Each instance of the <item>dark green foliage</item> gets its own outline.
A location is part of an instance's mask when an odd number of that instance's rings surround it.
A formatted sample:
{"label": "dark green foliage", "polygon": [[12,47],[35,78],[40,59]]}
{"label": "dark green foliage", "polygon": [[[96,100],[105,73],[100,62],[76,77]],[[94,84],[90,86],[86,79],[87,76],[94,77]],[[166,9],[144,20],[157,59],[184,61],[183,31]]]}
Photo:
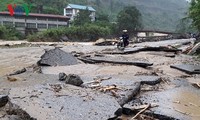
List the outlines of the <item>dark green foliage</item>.
{"label": "dark green foliage", "polygon": [[30,35],[28,38],[29,41],[36,41],[34,42],[43,41],[51,41],[53,42],[60,41],[60,37],[62,36],[66,36],[72,41],[96,41],[98,38],[103,37],[104,37],[110,34],[111,30],[107,27],[102,27],[92,24],[86,24],[82,26],[74,26],[67,28],[49,29],[49,30],[38,33],[35,35]]}
{"label": "dark green foliage", "polygon": [[[189,6],[189,4],[185,1],[187,0],[32,0],[33,6],[30,12],[39,12],[51,14],[58,14],[63,15],[63,8],[67,6],[68,3],[76,4],[89,5],[93,6],[96,10],[97,14],[99,14],[103,13],[107,14],[110,21],[115,22],[116,22],[118,12],[120,11],[126,6],[134,5],[135,6],[139,9],[142,15],[143,19],[142,24],[143,22],[144,29],[156,30],[160,30],[175,31],[177,25],[179,20],[185,17],[185,11],[186,13]],[[2,0],[0,6],[0,10],[3,11],[7,10],[7,4],[12,4],[17,3],[15,4],[20,5],[24,3],[24,1],[28,2],[29,0]]]}
{"label": "dark green foliage", "polygon": [[200,30],[200,0],[192,0],[191,5],[189,11],[189,17],[193,20],[193,24],[198,30],[199,32]]}
{"label": "dark green foliage", "polygon": [[84,25],[86,23],[90,23],[91,21],[90,14],[92,13],[87,9],[85,10],[81,10],[75,18],[73,22],[73,25],[80,26]]}
{"label": "dark green foliage", "polygon": [[134,31],[135,31],[142,28],[142,24],[141,22],[142,20],[140,11],[135,7],[133,6],[128,6],[130,7],[126,7],[121,11],[120,11],[117,17],[117,20],[118,30],[121,31],[124,29],[128,30],[129,33],[134,33]]}
{"label": "dark green foliage", "polygon": [[0,39],[11,40],[15,40],[24,39],[24,36],[14,28],[9,26],[0,26]]}
{"label": "dark green foliage", "polygon": [[195,33],[196,31],[194,27],[193,25],[192,27],[192,20],[190,18],[186,17],[186,18],[181,19],[178,24],[176,28],[176,32],[184,34],[185,33]]}
{"label": "dark green foliage", "polygon": [[100,13],[96,15],[96,21],[109,22],[109,16],[106,14]]}

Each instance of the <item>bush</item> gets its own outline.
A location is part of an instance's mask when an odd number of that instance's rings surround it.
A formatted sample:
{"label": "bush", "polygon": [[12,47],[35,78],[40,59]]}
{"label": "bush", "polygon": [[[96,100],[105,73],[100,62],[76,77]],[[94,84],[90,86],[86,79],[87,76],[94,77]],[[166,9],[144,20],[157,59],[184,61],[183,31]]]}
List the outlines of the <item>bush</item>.
{"label": "bush", "polygon": [[24,36],[13,27],[7,26],[0,26],[0,39],[11,40],[15,40],[24,39]]}
{"label": "bush", "polygon": [[75,41],[96,41],[98,38],[107,36],[108,35],[111,33],[111,29],[108,27],[103,27],[93,24],[86,24],[82,26],[75,26],[64,28],[48,29],[50,30],[45,31],[32,35],[28,36],[28,40],[31,41],[36,41],[34,42],[43,41],[49,41],[53,42],[60,41],[61,36],[67,36],[70,40]]}

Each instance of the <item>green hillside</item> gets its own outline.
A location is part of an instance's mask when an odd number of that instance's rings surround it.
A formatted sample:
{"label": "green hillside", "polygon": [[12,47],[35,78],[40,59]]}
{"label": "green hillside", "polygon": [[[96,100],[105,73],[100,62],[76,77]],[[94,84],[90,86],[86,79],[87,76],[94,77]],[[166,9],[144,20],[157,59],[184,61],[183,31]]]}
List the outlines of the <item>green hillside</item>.
{"label": "green hillside", "polygon": [[140,11],[141,12],[143,17],[143,21],[144,29],[153,29],[160,30],[175,31],[177,23],[178,23],[180,19],[186,16],[186,13],[188,9],[189,5],[185,0],[95,0],[90,0],[92,4],[94,1],[97,2],[101,3],[97,5],[93,4],[98,11],[98,12],[107,13],[110,17],[111,20],[115,21],[117,13],[125,6],[133,5],[137,7]]}
{"label": "green hillside", "polygon": [[[97,11],[97,15],[102,13],[108,15],[110,20],[110,21],[114,22],[116,21],[116,17],[119,11],[123,9],[123,7],[128,6],[135,6],[139,9],[142,14],[143,18],[143,23],[144,29],[152,29],[170,31],[175,31],[176,26],[181,18],[186,17],[185,12],[186,14],[189,4],[184,0],[31,0],[33,4],[32,3],[32,7],[31,12],[44,13],[58,14],[62,15],[63,13],[63,7],[67,6],[68,3],[81,4],[93,6]],[[6,5],[10,3],[12,3],[23,4],[23,0],[6,0],[1,0],[0,9],[1,11],[5,11],[7,9]],[[24,0],[25,1],[31,1],[29,0]]]}

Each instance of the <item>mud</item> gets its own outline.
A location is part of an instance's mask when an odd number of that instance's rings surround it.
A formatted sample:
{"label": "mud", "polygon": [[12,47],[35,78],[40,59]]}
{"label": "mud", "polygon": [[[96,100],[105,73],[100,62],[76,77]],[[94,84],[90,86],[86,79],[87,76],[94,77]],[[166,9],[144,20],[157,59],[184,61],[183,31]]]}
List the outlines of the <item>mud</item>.
{"label": "mud", "polygon": [[[196,74],[189,75],[176,69],[170,68],[170,65],[183,64],[199,64],[195,57],[181,54],[176,54],[175,57],[166,57],[166,55],[172,52],[150,51],[137,52],[132,54],[115,55],[101,54],[107,51],[112,51],[116,49],[116,46],[93,46],[92,43],[46,43],[37,47],[25,46],[18,48],[9,47],[0,49],[0,94],[8,95],[10,99],[10,105],[8,104],[0,109],[0,119],[6,120],[13,119],[29,118],[56,120],[65,119],[96,120],[112,118],[116,110],[118,110],[122,106],[131,109],[132,107],[144,105],[148,103],[158,105],[157,107],[149,108],[139,115],[140,118],[157,119],[182,119],[186,120],[192,119],[196,120],[200,119],[199,112],[200,101],[199,89],[191,85],[199,82],[200,75]],[[82,62],[78,64],[67,66],[55,66],[41,67],[41,74],[36,73],[29,69],[35,69],[34,65],[46,51],[54,49],[54,46],[59,46],[62,51],[69,53],[81,53],[76,56],[87,55],[93,55],[98,54],[95,59],[100,58],[103,56],[111,60],[138,60],[145,62],[153,63],[153,65],[147,68],[140,67],[131,65],[107,63],[89,64]],[[132,49],[132,46],[142,47],[147,46],[155,47],[168,45],[177,47],[178,48],[185,42],[194,41],[190,39],[184,40],[177,40],[156,42],[142,43],[131,45],[126,50]],[[83,84],[79,87],[68,85],[63,81],[59,81],[59,73],[72,74],[79,75],[83,82]],[[4,76],[24,68],[28,70],[18,75],[13,75],[12,77],[16,78],[16,81],[9,81],[6,76]],[[123,119],[130,119],[134,116],[127,116],[122,114]],[[11,44],[10,42],[5,44]],[[11,112],[5,112],[9,110]]]}

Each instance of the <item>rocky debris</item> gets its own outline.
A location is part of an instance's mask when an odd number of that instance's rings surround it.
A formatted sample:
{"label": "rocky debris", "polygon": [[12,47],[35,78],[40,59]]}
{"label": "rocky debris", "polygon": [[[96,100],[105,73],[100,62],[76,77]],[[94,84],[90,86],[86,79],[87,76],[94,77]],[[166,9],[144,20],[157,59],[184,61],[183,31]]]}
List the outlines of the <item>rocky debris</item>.
{"label": "rocky debris", "polygon": [[26,68],[27,70],[27,71],[35,73],[42,73],[41,66],[38,65],[38,64],[34,64]]}
{"label": "rocky debris", "polygon": [[141,85],[139,82],[136,83],[132,86],[133,87],[128,90],[127,89],[127,93],[126,91],[122,97],[122,94],[120,98],[118,98],[118,104],[119,102],[120,106],[124,106],[124,104],[128,103],[130,101],[139,93]]}
{"label": "rocky debris", "polygon": [[80,76],[73,74],[66,75],[65,73],[59,73],[59,80],[61,81],[65,81],[66,84],[71,84],[72,85],[79,86],[83,84],[83,82],[81,78],[80,77]]}
{"label": "rocky debris", "polygon": [[[159,105],[159,107],[152,108],[151,111],[158,115],[169,116],[172,118],[183,120],[189,120],[192,118],[194,118],[199,119],[200,109],[198,106],[200,105],[200,102],[196,100],[199,99],[200,99],[199,89],[197,89],[191,86],[187,86],[190,85],[187,80],[180,79],[176,79],[171,82],[176,86],[176,88],[165,90],[157,92],[152,92],[140,94],[141,95],[134,99],[132,101],[125,105],[123,106],[130,108],[134,107],[132,106],[137,106],[154,103],[155,104]],[[191,108],[195,106],[197,107],[193,108]]]}
{"label": "rocky debris", "polygon": [[198,89],[200,89],[200,83],[191,83],[191,85]]}
{"label": "rocky debris", "polygon": [[7,76],[7,80],[11,82],[13,82],[19,80],[15,77],[13,77]]}
{"label": "rocky debris", "polygon": [[[138,76],[134,79],[137,80],[133,82],[136,82],[131,86],[133,87],[127,87],[128,90],[124,93],[124,95],[121,95],[121,98],[118,99],[119,104],[122,106],[129,102],[130,101],[140,92],[141,86],[145,84],[150,85],[155,85],[160,83],[161,82],[161,78],[157,76]],[[122,93],[123,94],[123,91]]]}
{"label": "rocky debris", "polygon": [[0,107],[1,107],[5,106],[8,102],[8,96],[6,95],[0,95]]}
{"label": "rocky debris", "polygon": [[[115,97],[118,102],[120,106],[122,106],[132,100],[140,91],[141,86],[145,84],[151,85],[155,85],[159,83],[160,83],[161,80],[160,77],[156,76],[130,76],[130,79],[125,79],[121,76],[112,76],[112,79],[111,77],[107,77],[110,79],[102,80],[96,80],[89,82],[85,82],[84,85],[85,86],[95,90],[103,92],[112,96]],[[85,85],[86,84],[88,85]]]}
{"label": "rocky debris", "polygon": [[67,77],[68,76],[64,73],[59,73],[59,80],[61,81],[65,81]]}
{"label": "rocky debris", "polygon": [[24,68],[19,70],[18,70],[10,74],[9,75],[9,76],[21,74],[25,72],[26,72],[26,68]]}
{"label": "rocky debris", "polygon": [[79,85],[83,84],[83,82],[81,78],[80,77],[80,76],[73,74],[69,74],[68,76],[67,74],[66,81],[66,82],[64,83],[69,84],[77,86],[81,86]]}
{"label": "rocky debris", "polygon": [[60,37],[60,41],[63,42],[69,41],[69,38],[66,36],[64,35]]}
{"label": "rocky debris", "polygon": [[106,46],[113,45],[118,42],[116,41],[118,40],[106,40],[102,38],[98,40],[94,43],[94,45],[99,46]]}
{"label": "rocky debris", "polygon": [[38,64],[41,66],[60,66],[73,65],[78,64],[78,61],[77,60],[72,54],[64,52],[64,51],[58,48],[53,49],[48,51],[44,51],[46,52],[41,56],[41,60],[38,61]]}
{"label": "rocky debris", "polygon": [[8,44],[3,45],[6,47],[10,47],[10,45]]}
{"label": "rocky debris", "polygon": [[75,57],[79,57],[85,55],[83,54],[85,53],[81,52],[72,51],[71,54]]}
{"label": "rocky debris", "polygon": [[[30,120],[25,118],[34,118],[40,120],[48,119],[49,120],[62,120],[60,119],[72,120],[76,119],[77,120],[105,120],[111,117],[111,116],[114,112],[116,110],[120,107],[117,102],[113,97],[88,89],[84,89],[79,87],[68,85],[63,85],[63,88],[58,92],[54,92],[54,90],[52,90],[52,84],[51,86],[47,85],[36,85],[36,86],[16,88],[11,88],[9,96],[10,100],[10,109],[18,115],[23,119]],[[25,113],[21,111],[25,111],[26,115]],[[38,97],[33,97],[36,96]]]}
{"label": "rocky debris", "polygon": [[17,105],[15,104],[10,103],[9,105],[9,109],[8,114],[14,116],[12,118],[15,120],[37,120],[37,119],[32,117],[24,110]]}
{"label": "rocky debris", "polygon": [[188,53],[190,55],[195,55],[193,54],[198,53],[199,55],[200,51],[200,42],[198,43],[193,47],[191,49]]}
{"label": "rocky debris", "polygon": [[122,120],[120,119],[125,120],[123,119],[128,120],[133,120],[131,119],[135,120],[136,118],[140,120],[145,120],[143,119],[148,120],[178,120],[176,119],[175,118],[164,115],[158,114],[152,112],[146,111],[139,111],[140,109],[129,108],[123,107],[124,108],[119,108],[115,113],[115,117],[107,119],[110,120],[120,120],[118,119]]}
{"label": "rocky debris", "polygon": [[100,57],[102,56],[95,56],[93,57],[83,57],[77,58],[83,61],[84,62],[93,64],[98,63],[107,63],[118,64],[129,65],[133,65],[146,68],[146,67],[151,66],[154,64],[149,62],[144,61],[134,60],[127,58],[123,57],[119,58],[121,57],[105,56]]}
{"label": "rocky debris", "polygon": [[185,72],[189,74],[200,74],[200,66],[198,65],[189,65],[185,64],[182,64],[178,65],[172,65],[169,67],[177,69],[181,71]]}

